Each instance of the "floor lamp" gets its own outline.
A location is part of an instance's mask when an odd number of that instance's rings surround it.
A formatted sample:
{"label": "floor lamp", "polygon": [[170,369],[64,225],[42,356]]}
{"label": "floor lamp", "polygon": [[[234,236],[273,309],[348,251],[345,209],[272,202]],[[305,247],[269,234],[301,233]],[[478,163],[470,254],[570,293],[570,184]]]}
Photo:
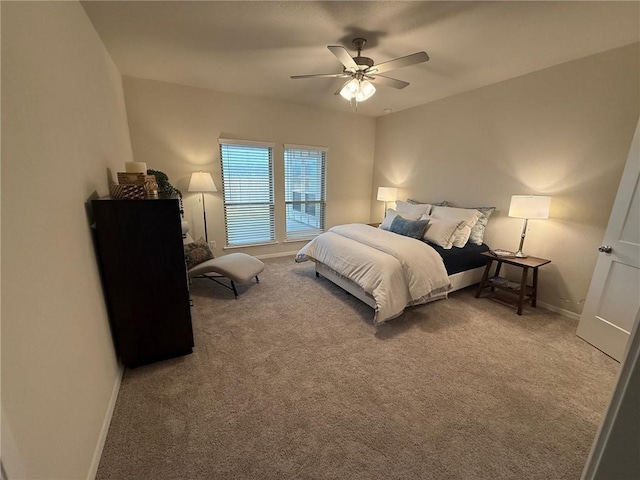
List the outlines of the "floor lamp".
{"label": "floor lamp", "polygon": [[216,192],[217,190],[216,186],[210,173],[201,171],[197,172],[192,172],[188,188],[188,192],[200,192],[202,197],[204,230],[205,234],[205,240],[208,244],[208,239],[206,215],[206,210],[204,198],[204,192]]}

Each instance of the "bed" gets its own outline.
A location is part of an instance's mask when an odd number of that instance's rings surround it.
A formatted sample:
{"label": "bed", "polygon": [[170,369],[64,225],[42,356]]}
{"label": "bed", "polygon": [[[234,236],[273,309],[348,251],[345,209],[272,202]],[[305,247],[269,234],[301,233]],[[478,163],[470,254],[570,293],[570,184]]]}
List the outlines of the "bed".
{"label": "bed", "polygon": [[[377,326],[402,314],[405,308],[447,298],[450,292],[478,283],[481,279],[487,260],[481,253],[490,249],[483,243],[466,241],[458,247],[452,247],[452,243],[443,243],[439,238],[414,238],[395,232],[390,227],[398,213],[391,210],[380,229],[364,224],[351,224],[336,226],[315,238],[301,249],[295,257],[295,262],[314,261],[316,274],[325,277],[374,309],[373,323]],[[434,225],[442,221],[429,216]],[[459,232],[462,224],[458,222],[454,231]],[[412,216],[406,212],[401,215]],[[431,206],[426,205],[430,213]]]}

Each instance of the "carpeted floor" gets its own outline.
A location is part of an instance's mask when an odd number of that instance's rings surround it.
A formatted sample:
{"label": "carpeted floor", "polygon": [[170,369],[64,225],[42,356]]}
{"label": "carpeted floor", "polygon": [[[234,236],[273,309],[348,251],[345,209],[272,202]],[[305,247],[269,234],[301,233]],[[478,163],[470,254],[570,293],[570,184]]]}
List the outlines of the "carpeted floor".
{"label": "carpeted floor", "polygon": [[473,288],[454,293],[447,299],[407,310],[404,315],[382,326],[376,334],[371,324],[373,310],[324,279],[315,277],[312,263],[295,264],[291,257],[267,260],[261,283],[241,287],[237,302],[231,292],[211,282],[197,279],[192,286],[195,350],[190,355],[126,371],[99,468],[97,479],[496,479],[578,479],[614,385],[618,364],[574,335],[578,322],[542,309],[527,307],[521,317],[513,309],[489,300],[473,298]]}

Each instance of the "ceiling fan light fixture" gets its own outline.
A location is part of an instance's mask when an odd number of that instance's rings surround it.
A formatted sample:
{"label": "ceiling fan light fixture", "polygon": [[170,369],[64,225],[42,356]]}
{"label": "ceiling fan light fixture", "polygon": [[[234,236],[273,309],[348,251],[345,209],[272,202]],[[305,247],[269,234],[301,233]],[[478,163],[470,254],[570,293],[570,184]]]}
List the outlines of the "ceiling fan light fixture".
{"label": "ceiling fan light fixture", "polygon": [[376,90],[373,84],[367,80],[364,81],[354,78],[343,86],[339,94],[348,101],[354,100],[357,102],[361,102],[366,100],[374,94]]}
{"label": "ceiling fan light fixture", "polygon": [[345,47],[333,45],[326,46],[344,67],[341,73],[327,74],[295,75],[291,79],[297,79],[314,77],[321,78],[345,78],[352,77],[338,90],[333,95],[340,95],[357,108],[357,104],[370,98],[376,92],[376,88],[369,80],[373,81],[380,85],[400,89],[407,87],[410,83],[381,75],[381,74],[393,70],[429,61],[429,56],[423,51],[377,64],[371,58],[362,56],[361,52],[367,40],[361,37],[353,39],[353,44],[357,51],[357,57],[352,57]]}
{"label": "ceiling fan light fixture", "polygon": [[340,95],[347,100],[351,100],[351,99],[356,97],[360,89],[359,81],[354,77],[352,80],[346,83],[340,91]]}
{"label": "ceiling fan light fixture", "polygon": [[360,89],[356,96],[356,102],[360,102],[364,101],[368,99],[375,93],[376,89],[374,85],[370,81],[365,80],[360,83]]}

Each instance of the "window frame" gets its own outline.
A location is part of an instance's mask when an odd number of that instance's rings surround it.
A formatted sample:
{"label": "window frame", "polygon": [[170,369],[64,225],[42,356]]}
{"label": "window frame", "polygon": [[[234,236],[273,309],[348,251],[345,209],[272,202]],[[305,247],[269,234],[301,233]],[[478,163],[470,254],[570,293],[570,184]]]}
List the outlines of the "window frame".
{"label": "window frame", "polygon": [[[277,243],[275,229],[275,212],[276,208],[274,178],[274,143],[218,138],[221,170],[225,229],[225,248],[238,248],[273,244]],[[225,167],[224,147],[234,147],[261,148],[267,149],[268,159],[268,178],[269,188],[267,201],[248,201],[240,202],[232,200],[231,183],[237,175],[229,171],[229,166]],[[258,239],[252,239],[245,231],[246,241],[238,240],[237,237],[243,237],[242,226],[234,225],[237,220],[242,217],[242,206],[246,206],[246,210],[262,206],[268,207],[269,215],[258,217],[257,223],[262,223],[261,227],[267,229],[268,235]],[[255,193],[264,195],[264,191]]]}
{"label": "window frame", "polygon": [[[285,241],[299,241],[311,239],[322,233],[326,230],[326,207],[327,161],[328,148],[315,146],[288,144],[284,144],[283,153],[283,169],[285,212]],[[294,177],[289,174],[289,163],[290,159],[287,153],[292,151],[298,151],[309,154],[321,154],[320,174],[305,175],[305,183],[309,181],[316,184],[313,192],[306,193],[306,191],[296,192],[288,186]],[[290,229],[289,225],[295,221],[298,225],[310,219],[318,219],[318,226],[309,225],[308,229]],[[290,213],[295,210],[300,221],[290,218]],[[307,200],[307,195],[317,195],[321,198]],[[295,193],[306,196],[296,198]]]}

